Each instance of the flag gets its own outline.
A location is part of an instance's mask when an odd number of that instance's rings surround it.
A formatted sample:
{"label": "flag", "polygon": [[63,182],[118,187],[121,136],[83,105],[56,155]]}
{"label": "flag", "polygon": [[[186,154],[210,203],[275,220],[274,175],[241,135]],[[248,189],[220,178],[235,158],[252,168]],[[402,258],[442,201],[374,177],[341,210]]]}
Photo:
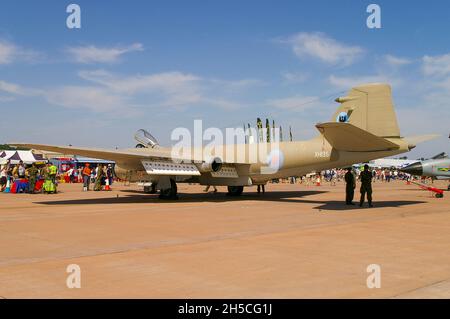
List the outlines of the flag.
{"label": "flag", "polygon": [[262,121],[258,116],[257,121],[257,128],[258,132],[257,130],[258,138],[259,142],[263,142],[262,130],[263,124],[262,126]]}
{"label": "flag", "polygon": [[269,119],[266,118],[266,122],[267,138],[266,142],[269,143],[270,143],[271,136],[269,135],[271,135],[270,132],[270,124]]}

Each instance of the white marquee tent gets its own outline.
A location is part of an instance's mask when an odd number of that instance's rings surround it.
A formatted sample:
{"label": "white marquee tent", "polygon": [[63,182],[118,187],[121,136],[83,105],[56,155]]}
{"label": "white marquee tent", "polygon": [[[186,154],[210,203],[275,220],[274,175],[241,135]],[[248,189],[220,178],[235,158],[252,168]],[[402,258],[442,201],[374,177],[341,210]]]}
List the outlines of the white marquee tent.
{"label": "white marquee tent", "polygon": [[38,154],[33,154],[32,151],[0,151],[0,164],[3,165],[9,160],[11,164],[17,164],[21,161],[22,161],[26,164],[31,164],[37,162],[45,162],[46,160],[42,155]]}

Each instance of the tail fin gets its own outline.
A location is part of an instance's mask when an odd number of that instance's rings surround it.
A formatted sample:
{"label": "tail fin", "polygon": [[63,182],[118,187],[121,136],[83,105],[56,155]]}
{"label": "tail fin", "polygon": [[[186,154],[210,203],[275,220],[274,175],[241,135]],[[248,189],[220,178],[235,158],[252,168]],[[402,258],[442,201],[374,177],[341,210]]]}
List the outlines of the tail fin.
{"label": "tail fin", "polygon": [[391,91],[391,87],[386,84],[365,84],[351,89],[348,96],[337,98],[336,102],[341,103],[341,105],[333,116],[332,121],[336,121],[336,119],[342,112],[347,113],[348,123],[360,128],[379,137],[392,138],[400,137],[400,131],[398,126],[397,119],[392,100]]}

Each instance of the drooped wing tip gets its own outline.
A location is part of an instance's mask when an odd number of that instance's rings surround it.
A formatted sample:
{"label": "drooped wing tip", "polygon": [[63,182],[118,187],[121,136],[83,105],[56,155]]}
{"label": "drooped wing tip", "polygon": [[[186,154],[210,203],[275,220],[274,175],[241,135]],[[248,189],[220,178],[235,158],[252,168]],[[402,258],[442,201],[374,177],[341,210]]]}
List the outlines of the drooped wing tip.
{"label": "drooped wing tip", "polygon": [[407,140],[408,146],[411,149],[415,148],[418,144],[425,142],[441,137],[441,135],[437,134],[429,134],[427,135],[413,136],[409,137],[405,137],[406,142]]}

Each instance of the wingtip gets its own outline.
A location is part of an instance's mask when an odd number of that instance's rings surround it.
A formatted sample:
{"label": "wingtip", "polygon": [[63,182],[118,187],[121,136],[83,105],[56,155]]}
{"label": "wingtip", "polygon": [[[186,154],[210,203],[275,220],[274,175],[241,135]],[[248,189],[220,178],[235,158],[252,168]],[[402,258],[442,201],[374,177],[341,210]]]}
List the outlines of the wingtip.
{"label": "wingtip", "polygon": [[406,137],[405,138],[405,139],[408,143],[408,148],[409,146],[410,150],[414,148],[419,144],[422,143],[441,137],[443,135],[437,134],[428,134],[426,135]]}

